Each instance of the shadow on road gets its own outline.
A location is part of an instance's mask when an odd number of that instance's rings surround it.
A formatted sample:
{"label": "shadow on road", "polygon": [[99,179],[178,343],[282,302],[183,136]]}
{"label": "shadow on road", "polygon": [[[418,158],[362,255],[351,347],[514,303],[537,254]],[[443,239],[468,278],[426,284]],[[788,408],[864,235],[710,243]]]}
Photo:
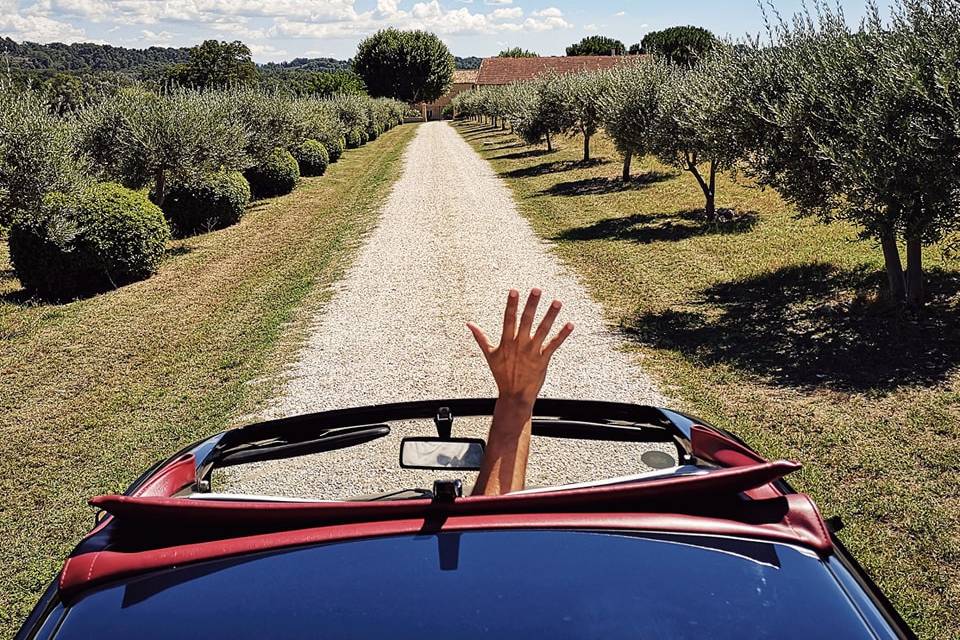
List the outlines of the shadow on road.
{"label": "shadow on road", "polygon": [[944,382],[960,363],[960,323],[956,323],[960,275],[933,269],[928,275],[928,305],[923,311],[910,317],[876,295],[885,276],[872,268],[845,270],[821,263],[784,268],[750,278],[717,284],[704,290],[692,309],[644,313],[627,323],[629,333],[640,343],[677,351],[697,362],[732,366],[765,377],[775,385],[806,388],[828,388],[858,391],[883,391],[911,385],[929,385]]}
{"label": "shadow on road", "polygon": [[756,225],[759,217],[754,213],[743,213],[731,220],[717,223],[705,218],[703,211],[698,209],[668,214],[639,214],[623,217],[605,219],[587,226],[569,229],[554,238],[556,240],[586,240],[609,239],[621,240],[644,244],[656,242],[678,241],[700,236],[739,233],[748,231]]}

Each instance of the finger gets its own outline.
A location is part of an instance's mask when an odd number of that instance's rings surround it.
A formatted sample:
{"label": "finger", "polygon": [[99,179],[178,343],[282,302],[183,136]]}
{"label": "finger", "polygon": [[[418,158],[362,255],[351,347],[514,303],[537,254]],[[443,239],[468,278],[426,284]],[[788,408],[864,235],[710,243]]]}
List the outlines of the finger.
{"label": "finger", "polygon": [[519,292],[515,289],[510,289],[504,315],[503,330],[501,340],[501,345],[506,342],[513,341],[516,336],[516,316],[518,305]]}
{"label": "finger", "polygon": [[517,338],[529,339],[533,322],[539,302],[541,294],[541,289],[534,288],[530,292],[520,321],[520,325],[517,332]]}
{"label": "finger", "polygon": [[563,304],[558,300],[554,300],[551,304],[544,316],[534,336],[534,343],[538,348],[543,344],[550,332],[561,308]]}
{"label": "finger", "polygon": [[556,336],[549,342],[541,353],[548,358],[552,357],[553,353],[560,347],[573,331],[574,327],[573,323],[566,323]]}
{"label": "finger", "polygon": [[467,326],[472,333],[477,343],[484,355],[489,355],[494,349],[488,337],[482,329],[474,323],[468,321]]}

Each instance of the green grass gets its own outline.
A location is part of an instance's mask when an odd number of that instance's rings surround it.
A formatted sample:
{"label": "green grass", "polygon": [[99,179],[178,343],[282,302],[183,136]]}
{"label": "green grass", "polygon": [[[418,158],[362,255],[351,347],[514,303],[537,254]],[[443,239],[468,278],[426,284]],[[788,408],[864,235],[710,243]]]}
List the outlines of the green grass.
{"label": "green grass", "polygon": [[908,317],[889,307],[877,293],[883,280],[880,249],[858,238],[853,227],[797,218],[774,192],[721,177],[717,205],[737,211],[733,221],[716,226],[699,216],[703,198],[692,177],[647,159],[634,165],[635,180],[627,189],[619,184],[620,162],[608,140],[595,141],[596,163],[579,164],[580,141],[571,139],[553,154],[521,144],[510,134],[472,123],[460,123],[457,128],[505,179],[536,233],[555,242],[555,251],[605,307],[610,323],[620,326],[639,362],[659,380],[663,391],[688,411],[739,434],[767,456],[797,459],[806,466],[791,482],[814,497],[827,516],[841,515],[847,527],[840,536],[922,638],[960,638],[960,313],[960,269],[934,248],[924,255],[929,271],[929,306],[920,316]]}
{"label": "green grass", "polygon": [[71,548],[94,522],[87,497],[122,490],[153,462],[240,419],[274,388],[273,377],[294,345],[307,310],[323,302],[329,284],[341,275],[401,169],[401,154],[416,127],[402,125],[361,149],[348,152],[320,178],[306,179],[292,195],[256,204],[238,226],[174,243],[157,276],[100,296],[61,305],[37,305],[25,302],[7,262],[5,243],[0,256],[0,489],[3,495],[0,524],[3,542],[0,554],[0,637],[11,637]]}

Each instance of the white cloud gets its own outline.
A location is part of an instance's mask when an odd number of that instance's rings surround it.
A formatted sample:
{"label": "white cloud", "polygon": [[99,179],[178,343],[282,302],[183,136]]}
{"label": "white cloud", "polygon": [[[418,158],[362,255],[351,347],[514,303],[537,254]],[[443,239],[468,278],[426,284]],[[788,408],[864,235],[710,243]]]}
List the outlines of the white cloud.
{"label": "white cloud", "polygon": [[626,16],[626,12],[624,11],[620,11],[616,13],[615,12],[614,17],[622,17]]}
{"label": "white cloud", "polygon": [[485,0],[485,4],[490,5],[507,5],[512,4],[513,0]]}
{"label": "white cloud", "polygon": [[563,17],[563,12],[559,9],[555,7],[549,7],[542,10],[536,11],[530,14],[534,16],[549,17]]}
{"label": "white cloud", "polygon": [[493,20],[505,20],[523,18],[523,10],[518,7],[512,7],[510,8],[499,8],[493,11],[490,15]]}
{"label": "white cloud", "polygon": [[40,15],[22,15],[4,12],[4,15],[0,15],[0,31],[6,36],[18,41],[26,41],[47,42],[56,41],[70,43],[91,40],[84,37],[84,31],[70,24]]}

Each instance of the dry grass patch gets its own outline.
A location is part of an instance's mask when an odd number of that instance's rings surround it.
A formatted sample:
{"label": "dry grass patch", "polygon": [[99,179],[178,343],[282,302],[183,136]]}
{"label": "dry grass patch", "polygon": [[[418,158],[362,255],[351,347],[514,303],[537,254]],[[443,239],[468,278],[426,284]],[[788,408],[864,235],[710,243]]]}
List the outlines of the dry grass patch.
{"label": "dry grass patch", "polygon": [[553,154],[523,145],[508,133],[471,123],[459,123],[458,129],[509,183],[523,212],[540,235],[553,241],[562,260],[578,272],[613,324],[619,325],[641,361],[682,408],[739,434],[768,456],[794,458],[806,464],[793,483],[813,495],[827,515],[841,515],[847,527],[840,535],[922,638],[960,637],[960,308],[960,268],[935,249],[927,251],[930,302],[923,315],[908,318],[887,307],[876,295],[883,276],[880,249],[857,239],[855,230],[844,224],[823,225],[808,219],[797,219],[776,194],[721,177],[717,204],[736,211],[731,221],[717,226],[701,218],[702,195],[692,178],[647,159],[634,165],[635,180],[627,186],[619,182],[620,161],[608,140],[596,139],[594,163],[579,163],[580,141],[570,140]]}
{"label": "dry grass patch", "polygon": [[10,638],[75,541],[93,524],[93,511],[84,503],[89,496],[121,490],[149,465],[183,446],[221,430],[264,398],[273,384],[250,385],[278,371],[282,361],[277,352],[290,349],[290,324],[303,306],[323,300],[327,285],[340,277],[401,169],[401,156],[416,127],[403,125],[363,148],[347,153],[322,178],[306,179],[294,194],[256,204],[238,226],[174,243],[158,275],[148,280],[96,297],[61,305],[32,304],[24,298],[8,265],[5,244],[0,255],[0,485],[5,500],[0,519],[2,578],[0,582],[0,636]]}

